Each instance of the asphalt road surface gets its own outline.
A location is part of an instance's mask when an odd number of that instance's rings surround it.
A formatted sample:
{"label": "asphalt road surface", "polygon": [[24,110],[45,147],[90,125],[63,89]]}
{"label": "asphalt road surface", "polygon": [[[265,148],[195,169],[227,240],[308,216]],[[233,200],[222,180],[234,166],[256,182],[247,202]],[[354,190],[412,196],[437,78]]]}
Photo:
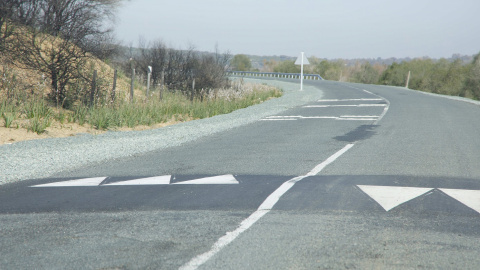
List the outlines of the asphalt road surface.
{"label": "asphalt road surface", "polygon": [[480,269],[480,131],[480,106],[400,88],[321,81],[304,82],[323,91],[323,98],[233,129],[178,146],[105,162],[91,166],[62,171],[47,179],[36,179],[0,186],[0,269],[328,269],[414,269]]}

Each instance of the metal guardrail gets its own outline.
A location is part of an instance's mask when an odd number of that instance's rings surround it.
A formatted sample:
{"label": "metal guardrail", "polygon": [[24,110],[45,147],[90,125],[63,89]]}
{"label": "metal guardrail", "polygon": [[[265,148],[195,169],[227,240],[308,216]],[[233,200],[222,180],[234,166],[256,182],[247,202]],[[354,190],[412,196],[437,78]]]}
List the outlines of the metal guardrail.
{"label": "metal guardrail", "polygon": [[[229,71],[226,73],[230,76],[241,77],[256,77],[277,78],[283,78],[300,79],[301,75],[300,73],[285,73],[263,72],[257,72],[235,71]],[[311,80],[324,80],[320,75],[316,74],[303,74],[304,78],[304,79]]]}

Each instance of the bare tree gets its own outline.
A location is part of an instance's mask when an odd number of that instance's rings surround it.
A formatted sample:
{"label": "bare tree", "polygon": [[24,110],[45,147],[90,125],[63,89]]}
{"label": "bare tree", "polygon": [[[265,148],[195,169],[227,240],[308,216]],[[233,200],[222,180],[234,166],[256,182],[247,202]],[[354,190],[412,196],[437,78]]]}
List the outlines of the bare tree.
{"label": "bare tree", "polygon": [[214,54],[203,55],[198,62],[196,70],[198,70],[197,78],[198,78],[197,82],[198,88],[217,88],[224,87],[226,83],[226,73],[231,56],[229,52],[221,54],[216,46]]}
{"label": "bare tree", "polygon": [[150,66],[152,67],[152,80],[154,85],[159,85],[161,78],[161,72],[165,69],[167,62],[167,58],[168,50],[164,43],[158,40],[151,43],[147,43],[144,38],[140,38],[139,43],[140,55],[138,61],[143,72],[147,74],[147,67]]}
{"label": "bare tree", "polygon": [[8,44],[9,39],[13,35],[16,25],[20,24],[21,25],[34,26],[36,21],[37,15],[39,8],[40,0],[2,0],[0,3],[0,51],[4,51],[9,49]]}
{"label": "bare tree", "polygon": [[19,66],[23,68],[36,70],[44,73],[50,78],[52,90],[51,96],[58,106],[64,106],[68,104],[67,86],[70,81],[79,76],[78,70],[83,68],[87,60],[92,55],[87,52],[92,52],[97,40],[106,36],[111,30],[104,29],[102,21],[111,15],[111,10],[118,1],[114,0],[39,0],[36,22],[33,26],[25,26],[19,31],[15,31],[13,40],[12,55]]}

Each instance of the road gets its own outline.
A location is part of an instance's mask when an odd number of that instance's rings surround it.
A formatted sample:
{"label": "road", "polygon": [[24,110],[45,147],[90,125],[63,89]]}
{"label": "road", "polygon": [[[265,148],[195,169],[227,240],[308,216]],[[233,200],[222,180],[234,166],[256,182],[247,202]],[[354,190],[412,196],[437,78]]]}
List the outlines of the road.
{"label": "road", "polygon": [[323,98],[230,130],[174,147],[103,162],[92,166],[64,170],[50,177],[0,186],[0,268],[7,269],[268,269],[444,268],[475,269],[480,268],[480,152],[480,106],[400,88],[321,81],[304,82],[323,91]]}

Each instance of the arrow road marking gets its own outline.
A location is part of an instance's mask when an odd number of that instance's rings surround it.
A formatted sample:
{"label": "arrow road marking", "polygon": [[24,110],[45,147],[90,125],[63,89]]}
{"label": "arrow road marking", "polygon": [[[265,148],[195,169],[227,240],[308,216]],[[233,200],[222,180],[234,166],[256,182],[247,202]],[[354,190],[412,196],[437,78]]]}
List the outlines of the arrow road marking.
{"label": "arrow road marking", "polygon": [[479,213],[480,213],[480,190],[470,190],[450,189],[438,189],[441,191],[465,205],[469,207]]}
{"label": "arrow road marking", "polygon": [[97,177],[93,178],[89,178],[81,179],[66,181],[57,182],[32,186],[33,187],[66,187],[70,186],[74,187],[74,186],[78,187],[83,186],[97,186],[101,184],[107,177]]}
{"label": "arrow road marking", "polygon": [[146,178],[130,180],[127,181],[115,182],[103,185],[104,186],[119,186],[140,185],[166,185],[170,184],[171,175],[166,175],[164,176],[158,176]]}
{"label": "arrow road marking", "polygon": [[360,189],[368,195],[379,204],[387,211],[391,210],[397,206],[409,201],[426,193],[433,190],[433,188],[418,188],[414,187],[382,186],[377,186],[357,185]]}

